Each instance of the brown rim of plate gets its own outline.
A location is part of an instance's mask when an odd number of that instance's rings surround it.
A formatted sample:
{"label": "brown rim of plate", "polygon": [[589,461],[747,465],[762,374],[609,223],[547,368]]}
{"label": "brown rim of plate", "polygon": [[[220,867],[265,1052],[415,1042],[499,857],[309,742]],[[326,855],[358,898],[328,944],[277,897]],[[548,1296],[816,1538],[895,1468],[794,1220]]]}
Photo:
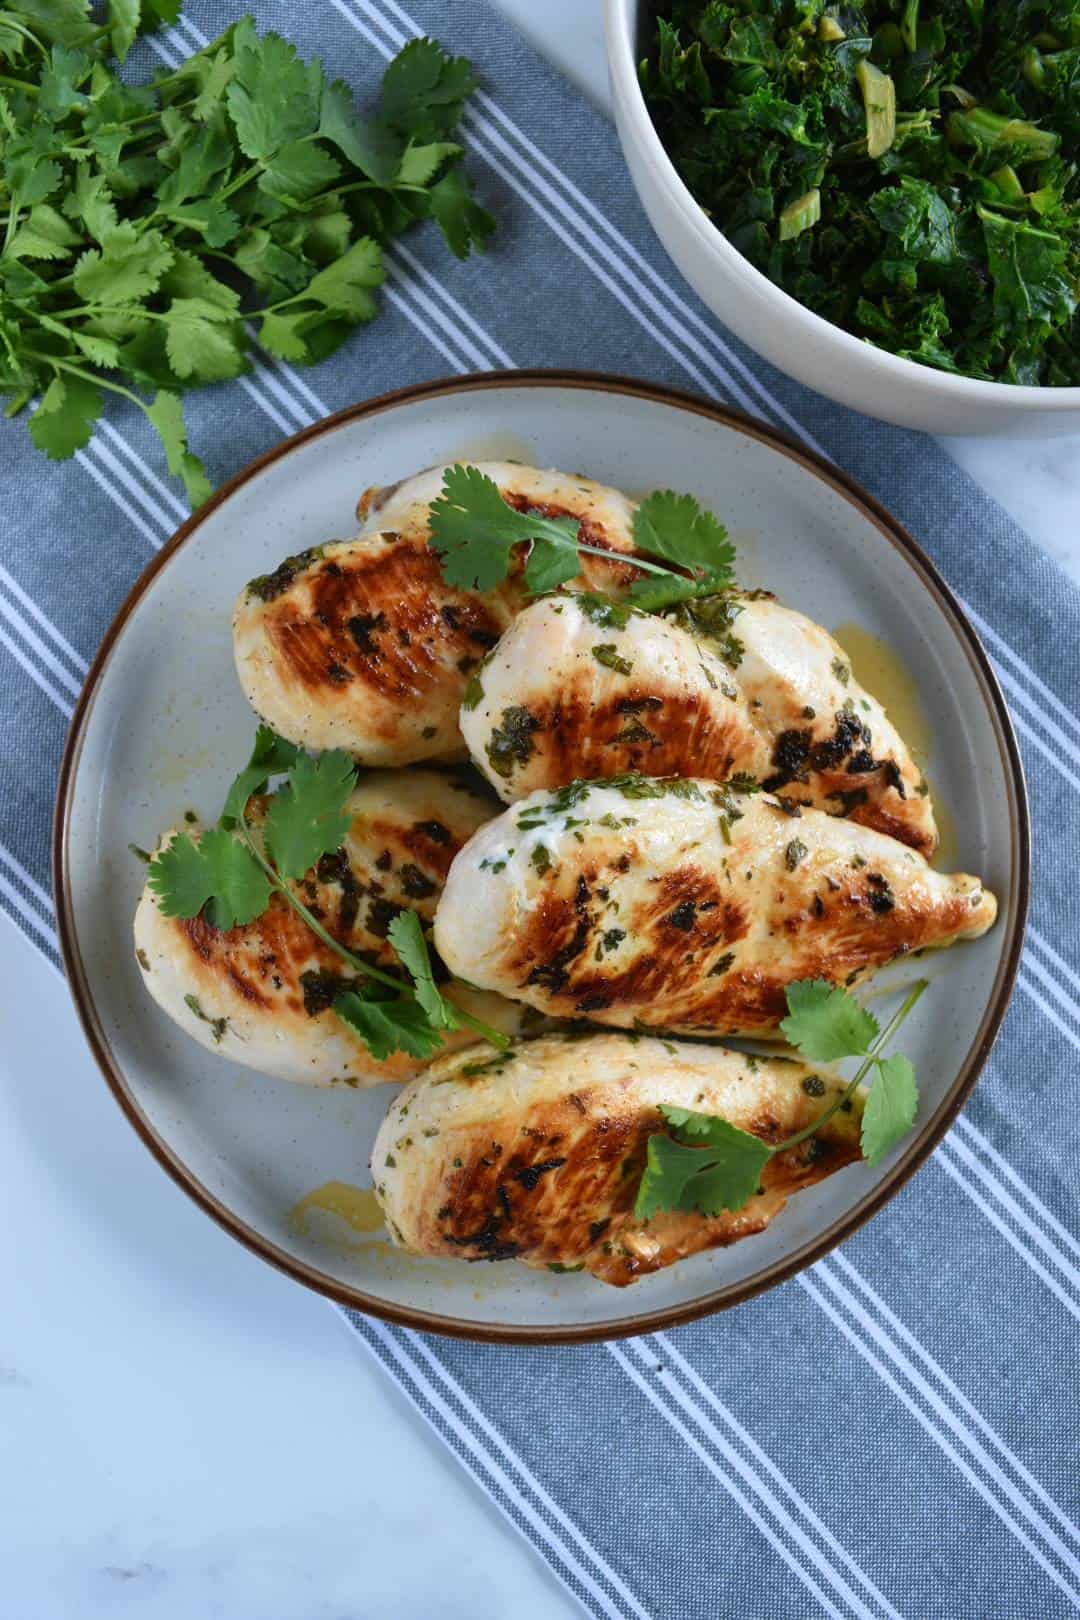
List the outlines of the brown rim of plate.
{"label": "brown rim of plate", "polygon": [[[984,649],[954,595],[921,547],[878,502],[844,473],[779,430],[733,408],[716,405],[687,392],[607,373],[535,369],[492,372],[405,387],[336,413],[286,439],[233,476],[180,528],[144,570],[116,615],[91,666],[72,718],[61,765],[53,827],[53,876],[61,949],[71,993],[92,1053],[123,1113],[159,1163],[196,1204],[243,1244],[290,1277],[343,1306],[408,1327],[476,1341],[552,1345],[611,1339],[677,1326],[743,1302],[805,1269],[858,1229],[903,1186],[939,1142],[970,1093],[996,1039],[1018,971],[1028,909],[1030,870],[1030,826],[1022,762],[1005,701]],[[197,531],[206,517],[263,469],[298,446],[349,423],[420,401],[505,387],[574,389],[624,395],[684,410],[746,434],[801,464],[862,511],[908,563],[952,624],[980,684],[993,718],[1008,785],[1013,879],[1005,911],[1006,947],[985,1013],[968,1054],[942,1104],[888,1175],[849,1212],[794,1254],[741,1283],[719,1288],[688,1303],[642,1314],[565,1327],[480,1325],[458,1318],[399,1307],[342,1284],[277,1247],[239,1219],[194,1176],[145,1118],[117,1065],[93,1003],[80,954],[68,880],[71,797],[88,721],[102,673],[134,609],[165,564]]]}

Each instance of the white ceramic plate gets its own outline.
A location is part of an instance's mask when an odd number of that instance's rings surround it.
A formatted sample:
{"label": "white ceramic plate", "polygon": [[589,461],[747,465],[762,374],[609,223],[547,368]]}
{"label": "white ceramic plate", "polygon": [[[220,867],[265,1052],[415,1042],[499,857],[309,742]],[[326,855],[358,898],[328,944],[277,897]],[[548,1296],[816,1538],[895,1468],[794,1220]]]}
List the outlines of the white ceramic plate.
{"label": "white ceramic plate", "polygon": [[[983,1064],[1008,1000],[1020,947],[1027,899],[1028,829],[1021,767],[1003,701],[975,635],[926,558],[892,520],[845,479],[768,428],[686,396],[619,379],[543,372],[501,374],[425,386],[358,406],[296,436],[240,474],[182,528],[146,571],[106,636],[73,722],[58,798],[54,876],[68,977],[93,1050],[118,1100],[147,1145],[183,1187],[235,1236],[306,1284],[355,1307],[420,1327],[477,1337],[550,1341],[645,1331],[733,1303],[805,1266],[871,1214],[911,1173],[947,1127]],[[358,493],[444,459],[514,456],[641,492],[657,485],[690,491],[721,516],[738,543],[744,582],[768,588],[831,628],[850,624],[875,637],[910,672],[914,702],[934,723],[924,766],[943,814],[948,865],[980,874],[1001,899],[1000,921],[985,939],[919,963],[934,982],[905,1028],[903,1046],[918,1066],[923,1097],[914,1137],[879,1167],[854,1166],[795,1198],[770,1229],[727,1250],[703,1254],[618,1292],[581,1274],[558,1276],[517,1266],[425,1261],[395,1252],[381,1233],[358,1234],[330,1216],[299,1224],[291,1212],[308,1193],[333,1180],[366,1187],[368,1150],[390,1093],[311,1090],[268,1079],[202,1051],[146,997],[132,953],[131,920],[145,872],[127,845],[149,845],[190,806],[212,817],[250,744],[254,723],[233,672],[229,613],[240,586],[291,552],[354,532]],[[916,976],[909,963],[878,980],[894,987]]]}

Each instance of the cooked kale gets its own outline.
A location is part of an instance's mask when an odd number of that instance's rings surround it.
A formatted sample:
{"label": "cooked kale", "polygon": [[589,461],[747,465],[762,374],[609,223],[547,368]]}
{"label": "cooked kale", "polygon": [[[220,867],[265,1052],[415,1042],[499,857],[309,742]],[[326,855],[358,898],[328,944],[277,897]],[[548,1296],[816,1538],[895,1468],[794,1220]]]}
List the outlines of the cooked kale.
{"label": "cooked kale", "polygon": [[886,350],[946,371],[1016,384],[1080,385],[1080,0],[864,0],[836,5],[820,0],[660,0],[652,49],[640,72],[646,97],[670,156],[698,202],[738,250],[782,288],[823,317]]}

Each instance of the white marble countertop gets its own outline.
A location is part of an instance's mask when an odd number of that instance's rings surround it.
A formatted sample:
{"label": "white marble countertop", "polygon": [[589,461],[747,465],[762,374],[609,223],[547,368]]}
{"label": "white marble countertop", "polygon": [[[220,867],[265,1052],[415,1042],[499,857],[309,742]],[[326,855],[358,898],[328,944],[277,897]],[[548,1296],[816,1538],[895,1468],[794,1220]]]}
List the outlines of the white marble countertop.
{"label": "white marble countertop", "polygon": [[[4,918],[0,920],[0,1185],[7,1212],[0,1231],[0,1434],[0,1614],[7,1620],[341,1620],[345,1617],[528,1620],[577,1613],[576,1606],[404,1403],[331,1308],[254,1259],[205,1218],[150,1160],[108,1094],[83,1043],[64,985]],[[948,448],[1080,581],[1080,440],[1039,443],[958,442]],[[607,97],[597,0],[500,1],[600,101]]]}

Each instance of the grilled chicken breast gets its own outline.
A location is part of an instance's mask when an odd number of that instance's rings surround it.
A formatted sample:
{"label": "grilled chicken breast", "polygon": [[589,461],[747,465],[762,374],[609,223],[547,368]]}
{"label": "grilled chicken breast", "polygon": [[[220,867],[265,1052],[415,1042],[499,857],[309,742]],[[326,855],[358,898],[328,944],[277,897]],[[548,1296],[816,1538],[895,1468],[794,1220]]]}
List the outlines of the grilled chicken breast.
{"label": "grilled chicken breast", "polygon": [[[351,979],[347,966],[316,937],[286,902],[276,895],[264,915],[245,926],[221,931],[202,918],[166,918],[148,884],[139,902],[134,925],[136,955],[147,988],[159,1005],[198,1042],[226,1057],[279,1078],[308,1084],[366,1086],[410,1077],[421,1065],[401,1053],[380,1064],[330,1009],[335,995]],[[387,968],[398,964],[386,937],[390,920],[407,906],[429,921],[453,854],[492,811],[491,800],[471,786],[458,786],[449,774],[418,772],[374,772],[363,778],[351,798],[352,823],[344,845],[295,885],[298,894],[340,942]],[[452,985],[448,993],[463,1006],[510,1033],[521,1027],[521,1009],[464,986]],[[266,800],[252,800],[249,815],[254,826],[264,816]],[[448,1045],[476,1038],[448,1036]]]}
{"label": "grilled chicken breast", "polygon": [[[369,523],[361,538],[331,543],[286,559],[271,573],[252,581],[241,593],[234,612],[234,652],[240,684],[256,712],[286,738],[313,749],[344,747],[368,765],[395,765],[464,756],[457,715],[468,678],[525,600],[515,579],[485,594],[456,590],[445,583],[438,557],[428,549],[429,504],[440,492],[444,469],[440,466],[387,490],[368,490],[358,508]],[[579,519],[583,538],[618,553],[630,548],[629,503],[618,493],[586,480],[506,463],[479,463],[515,506]],[[584,564],[581,582],[610,589],[635,576],[630,568],[591,557]]]}
{"label": "grilled chicken breast", "polygon": [[373,1146],[371,1171],[391,1235],[398,1244],[419,1254],[477,1260],[516,1259],[530,1266],[583,1267],[605,1283],[624,1285],[703,1249],[729,1244],[767,1227],[791,1194],[859,1158],[860,1097],[830,1119],[814,1137],[768,1161],[760,1193],[741,1210],[709,1218],[696,1213],[663,1212],[642,1223],[632,1213],[650,1134],[663,1127],[659,1104],[716,1114],[772,1143],[812,1123],[843,1083],[791,1060],[758,1058],[712,1046],[599,1033],[581,1038],[552,1036],[522,1042],[496,1058],[482,1045],[442,1058],[394,1099]]}
{"label": "grilled chicken breast", "polygon": [[603,1024],[719,1034],[768,1034],[785,1014],[785,987],[796,979],[818,977],[843,984],[856,982],[900,954],[982,935],[995,919],[996,901],[975,876],[937,874],[918,854],[881,833],[769,795],[737,795],[706,781],[635,778],[609,784],[574,784],[553,795],[533,794],[479,830],[454,859],[437,912],[434,941],[452,973],[555,1015],[586,1016]]}
{"label": "grilled chicken breast", "polygon": [[736,665],[730,672],[749,703],[757,725],[770,740],[770,767],[764,777],[766,788],[788,794],[793,799],[884,832],[931,858],[939,840],[926,781],[881,704],[855,680],[847,654],[827,631],[810,619],[763,594],[735,599],[737,614],[723,643]]}
{"label": "grilled chicken breast", "polygon": [[693,775],[721,780],[740,772],[761,780],[770,770],[771,749],[756,729],[749,706],[730,671],[713,647],[658,617],[585,595],[567,595],[540,600],[519,614],[467,688],[461,711],[461,728],[473,758],[505,800],[512,801],[539,789],[558,787],[576,778],[611,777],[631,770],[652,776]]}
{"label": "grilled chicken breast", "polygon": [[[576,517],[580,523],[580,539],[616,552],[633,552],[633,515],[636,504],[620,491],[575,474],[537,468],[510,461],[468,461],[497,484],[505,500],[519,511],[534,511],[549,517]],[[408,540],[427,540],[430,530],[430,505],[441,494],[444,476],[452,462],[428,468],[396,484],[366,489],[358,501],[357,514],[364,524],[363,534],[391,530]],[[595,588],[603,582],[609,589],[613,579],[630,581],[637,576],[629,570],[611,570],[602,559],[584,557],[582,578]]]}

